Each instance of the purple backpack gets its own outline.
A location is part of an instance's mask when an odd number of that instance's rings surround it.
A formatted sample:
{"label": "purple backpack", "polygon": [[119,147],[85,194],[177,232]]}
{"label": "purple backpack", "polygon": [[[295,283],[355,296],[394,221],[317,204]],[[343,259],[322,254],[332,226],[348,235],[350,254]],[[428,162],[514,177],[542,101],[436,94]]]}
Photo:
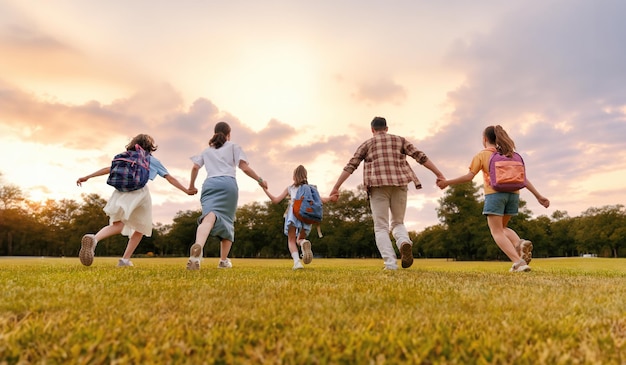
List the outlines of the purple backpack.
{"label": "purple backpack", "polygon": [[521,156],[517,152],[513,152],[512,158],[497,152],[493,152],[489,164],[489,170],[490,184],[495,191],[502,192],[511,192],[519,190],[526,186],[526,177],[524,161]]}

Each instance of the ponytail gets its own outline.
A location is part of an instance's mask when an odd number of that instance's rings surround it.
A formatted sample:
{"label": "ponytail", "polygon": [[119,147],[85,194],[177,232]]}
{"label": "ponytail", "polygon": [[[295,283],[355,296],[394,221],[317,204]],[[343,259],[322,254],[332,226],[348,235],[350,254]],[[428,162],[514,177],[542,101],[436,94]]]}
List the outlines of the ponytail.
{"label": "ponytail", "polygon": [[510,158],[515,150],[515,144],[514,142],[500,125],[486,127],[484,132],[484,136],[486,137],[490,144],[494,144],[498,152]]}
{"label": "ponytail", "polygon": [[227,140],[227,136],[230,134],[231,130],[230,126],[225,122],[218,122],[214,129],[214,134],[210,141],[209,140],[209,145],[217,149],[221,148]]}

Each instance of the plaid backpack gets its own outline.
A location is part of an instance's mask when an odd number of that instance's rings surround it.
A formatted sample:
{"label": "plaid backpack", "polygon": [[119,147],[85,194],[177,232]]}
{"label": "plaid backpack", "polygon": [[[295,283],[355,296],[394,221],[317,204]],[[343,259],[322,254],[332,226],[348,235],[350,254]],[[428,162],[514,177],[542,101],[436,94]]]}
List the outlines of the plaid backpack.
{"label": "plaid backpack", "polygon": [[514,151],[512,157],[508,157],[496,151],[494,151],[490,159],[489,166],[489,172],[490,184],[495,191],[502,192],[511,192],[519,190],[526,186],[526,180],[525,165],[521,155]]}
{"label": "plaid backpack", "polygon": [[321,198],[318,191],[314,185],[302,184],[297,191],[293,206],[293,212],[296,218],[302,222],[309,224],[320,223],[323,216],[323,211]]}
{"label": "plaid backpack", "polygon": [[106,183],[114,187],[119,191],[124,192],[137,190],[143,187],[147,184],[149,177],[149,168],[150,164],[149,155],[139,144],[135,144],[135,150],[126,151],[116,155],[112,161],[109,176]]}

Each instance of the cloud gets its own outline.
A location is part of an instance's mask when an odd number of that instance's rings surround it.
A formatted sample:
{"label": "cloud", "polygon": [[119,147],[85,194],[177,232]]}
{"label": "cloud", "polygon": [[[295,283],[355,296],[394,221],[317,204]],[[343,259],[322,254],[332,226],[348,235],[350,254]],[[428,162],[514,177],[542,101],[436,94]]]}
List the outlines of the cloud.
{"label": "cloud", "polygon": [[359,101],[376,104],[385,103],[390,103],[396,105],[400,105],[407,99],[407,92],[405,88],[391,79],[383,78],[379,78],[378,80],[371,82],[364,82],[359,85],[357,90],[352,96]]}
{"label": "cloud", "polygon": [[[626,9],[626,3],[618,1],[591,2],[583,1],[553,1],[522,8],[504,18],[489,32],[458,41],[452,46],[446,58],[448,66],[465,71],[465,83],[448,95],[448,101],[454,110],[447,125],[423,144],[433,151],[448,171],[465,170],[472,156],[481,148],[481,132],[487,125],[500,124],[507,130],[526,159],[531,179],[540,191],[558,201],[568,201],[575,193],[575,183],[590,174],[606,171],[626,170],[626,140],[626,97],[622,87],[626,82],[626,74],[621,66],[626,63],[626,49],[620,40],[626,38],[626,25],[621,19]],[[610,200],[585,199],[591,204],[608,204]],[[452,170],[455,162],[458,168]]]}

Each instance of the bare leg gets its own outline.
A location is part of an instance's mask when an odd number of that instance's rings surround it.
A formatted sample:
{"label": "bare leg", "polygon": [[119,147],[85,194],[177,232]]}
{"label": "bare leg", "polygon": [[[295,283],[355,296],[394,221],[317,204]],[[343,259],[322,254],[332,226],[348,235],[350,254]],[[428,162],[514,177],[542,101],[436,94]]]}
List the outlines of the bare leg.
{"label": "bare leg", "polygon": [[293,252],[299,253],[298,247],[296,241],[296,229],[295,227],[290,225],[288,229],[288,247],[291,254],[295,253]]}
{"label": "bare leg", "polygon": [[232,241],[224,239],[220,243],[220,259],[223,261],[227,260],[228,256],[229,253],[232,246]]}
{"label": "bare leg", "polygon": [[124,227],[124,225],[120,220],[100,229],[95,235],[95,237],[96,241],[100,241],[111,236],[122,233],[121,232]]}
{"label": "bare leg", "polygon": [[[216,216],[212,211],[206,215],[197,229],[195,242],[203,247],[204,247],[212,229],[216,221]],[[230,250],[230,247],[227,248]]]}
{"label": "bare leg", "polygon": [[509,239],[505,233],[505,229],[503,225],[503,217],[495,215],[488,215],[487,218],[489,227],[493,238],[496,243],[500,248],[507,256],[513,263],[520,261],[520,257],[515,248],[513,242]]}
{"label": "bare leg", "polygon": [[128,243],[123,256],[124,259],[130,259],[135,250],[138,246],[143,236],[144,235],[140,232],[135,231],[131,236],[129,239]]}

